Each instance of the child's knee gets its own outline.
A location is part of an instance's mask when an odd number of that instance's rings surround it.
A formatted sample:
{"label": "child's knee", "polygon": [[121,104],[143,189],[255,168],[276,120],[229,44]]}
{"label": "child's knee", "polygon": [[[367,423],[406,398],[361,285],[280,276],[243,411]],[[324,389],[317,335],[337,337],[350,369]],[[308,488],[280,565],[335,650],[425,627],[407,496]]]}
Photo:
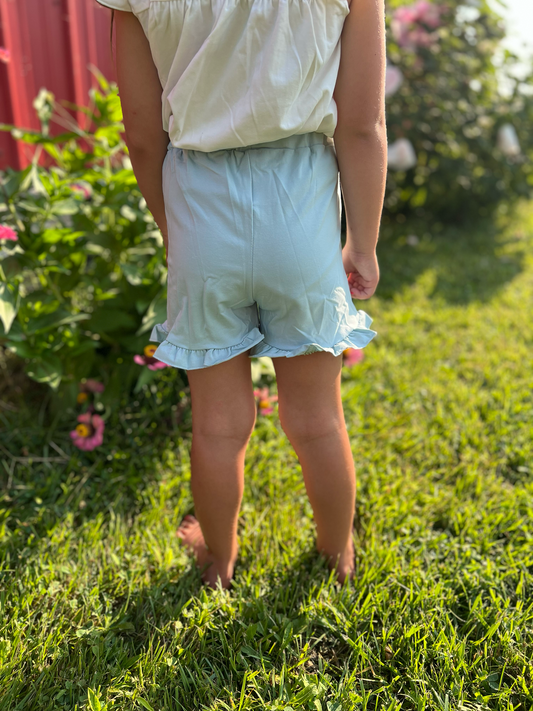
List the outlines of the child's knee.
{"label": "child's knee", "polygon": [[255,426],[256,418],[256,411],[255,402],[252,401],[248,406],[236,407],[235,403],[227,408],[215,409],[209,412],[204,412],[195,422],[194,411],[193,407],[193,434],[206,437],[231,439],[241,444],[245,444],[250,438]]}
{"label": "child's knee", "polygon": [[336,409],[327,409],[317,408],[312,410],[296,407],[290,407],[280,399],[278,410],[281,426],[291,443],[304,444],[323,437],[330,436],[346,428],[344,419]]}

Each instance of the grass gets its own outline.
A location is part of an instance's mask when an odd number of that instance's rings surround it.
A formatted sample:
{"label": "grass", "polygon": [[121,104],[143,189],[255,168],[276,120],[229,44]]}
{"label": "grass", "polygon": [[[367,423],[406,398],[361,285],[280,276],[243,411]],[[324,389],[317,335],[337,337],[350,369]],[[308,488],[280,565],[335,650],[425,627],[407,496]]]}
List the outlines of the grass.
{"label": "grass", "polygon": [[1,510],[0,710],[4,711],[111,710],[348,710],[533,709],[533,413],[532,402],[533,204],[525,205],[516,216],[469,231],[418,232],[420,242],[413,246],[405,239],[417,226],[379,242],[381,281],[376,298],[356,305],[369,312],[379,335],[367,348],[365,360],[344,375],[342,392],[358,475],[357,517],[358,577],[352,587],[339,587],[314,552],[313,525],[298,462],[275,416],[260,420],[249,445],[240,531],[241,554],[233,591],[206,591],[174,533],[180,521],[193,507],[188,484],[190,433],[187,424],[169,434],[145,410],[114,421],[103,447],[88,455],[71,447],[66,420],[52,431],[44,410],[0,409],[3,480]]}

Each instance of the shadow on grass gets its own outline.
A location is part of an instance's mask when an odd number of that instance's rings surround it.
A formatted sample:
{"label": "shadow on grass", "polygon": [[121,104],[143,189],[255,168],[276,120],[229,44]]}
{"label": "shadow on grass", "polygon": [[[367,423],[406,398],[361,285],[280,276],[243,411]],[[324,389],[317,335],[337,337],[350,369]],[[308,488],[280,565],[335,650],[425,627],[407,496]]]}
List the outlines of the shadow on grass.
{"label": "shadow on grass", "polygon": [[[131,408],[140,425],[134,430],[130,429],[131,420],[123,420],[124,407],[111,412],[107,423],[105,446],[92,452],[84,452],[73,447],[68,432],[71,428],[65,422],[65,414],[51,417],[45,407],[51,393],[45,385],[24,382],[19,372],[17,379],[24,397],[3,402],[0,397],[0,456],[0,500],[6,532],[0,545],[0,559],[10,556],[10,569],[24,566],[40,544],[60,522],[69,519],[73,531],[102,515],[106,520],[111,512],[129,518],[138,515],[149,505],[151,494],[165,475],[165,466],[180,469],[182,448],[175,443],[182,439],[187,444],[188,428],[185,422],[182,431],[176,431],[171,417],[162,418],[147,409]],[[174,458],[170,465],[162,461],[162,453],[172,451]]]}
{"label": "shadow on grass", "polygon": [[383,299],[391,299],[404,288],[414,283],[420,275],[429,270],[434,271],[433,284],[427,298],[437,297],[451,304],[467,304],[473,301],[486,302],[524,269],[525,246],[519,244],[523,234],[518,227],[512,228],[516,218],[508,217],[503,227],[487,221],[456,228],[451,226],[438,230],[433,225],[413,222],[405,225],[383,228],[377,247],[377,252],[381,275],[376,295]]}

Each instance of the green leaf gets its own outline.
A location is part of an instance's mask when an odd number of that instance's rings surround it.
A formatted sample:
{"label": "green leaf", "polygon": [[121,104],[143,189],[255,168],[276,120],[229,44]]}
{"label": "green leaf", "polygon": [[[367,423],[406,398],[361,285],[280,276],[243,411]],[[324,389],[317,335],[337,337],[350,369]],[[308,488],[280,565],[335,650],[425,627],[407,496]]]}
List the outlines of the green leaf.
{"label": "green leaf", "polygon": [[92,349],[97,349],[99,346],[99,342],[91,339],[87,339],[82,341],[79,345],[69,350],[69,356],[74,357],[78,356]]}
{"label": "green leaf", "polygon": [[102,711],[102,706],[99,700],[94,691],[90,688],[88,688],[88,700],[89,708],[93,711]]}
{"label": "green leaf", "polygon": [[31,187],[35,194],[39,194],[47,198],[49,197],[49,194],[41,180],[38,167],[34,164],[32,164],[32,168],[29,174],[31,181]]}
{"label": "green leaf", "polygon": [[4,176],[2,187],[2,193],[4,197],[13,198],[18,191],[21,190],[21,185],[32,169],[29,165],[23,172],[14,172],[6,178]]}
{"label": "green leaf", "polygon": [[124,276],[125,275],[126,279],[131,285],[136,286],[141,285],[143,278],[144,266],[139,267],[132,264],[125,263],[121,265]]}
{"label": "green leaf", "polygon": [[316,686],[310,683],[309,685],[300,690],[296,695],[293,700],[299,704],[305,704],[315,698],[318,694],[318,690]]}
{"label": "green leaf", "polygon": [[128,205],[123,205],[120,210],[120,214],[126,219],[131,222],[137,221],[136,220],[138,216],[136,212]]}
{"label": "green leaf", "polygon": [[36,357],[38,354],[35,352],[27,341],[15,342],[11,341],[7,343],[8,349],[16,354],[20,358],[28,359]]}
{"label": "green leaf", "polygon": [[137,700],[139,704],[149,711],[154,711],[153,707],[146,701],[140,698],[137,699]]}
{"label": "green leaf", "polygon": [[105,260],[109,252],[109,248],[103,246],[94,242],[86,242],[85,249],[86,253],[93,255],[103,257]]}
{"label": "green leaf", "polygon": [[135,394],[141,390],[143,386],[148,384],[154,380],[156,376],[156,371],[151,370],[146,366],[139,366],[143,368],[134,389]]}
{"label": "green leaf", "polygon": [[59,309],[52,313],[41,316],[30,321],[27,328],[27,334],[34,334],[44,332],[65,324],[69,324],[90,319],[92,315],[84,313],[73,314],[63,309]]}
{"label": "green leaf", "polygon": [[[26,341],[27,337],[19,321],[15,320],[12,325],[9,335],[9,339],[10,343],[17,342],[21,342]],[[1,331],[1,325],[0,328]]]}
{"label": "green leaf", "polygon": [[245,645],[241,647],[241,653],[244,655],[252,657],[256,659],[261,660],[265,657],[252,648],[249,646]]}
{"label": "green leaf", "polygon": [[0,318],[4,326],[5,334],[8,334],[10,330],[18,309],[17,303],[18,299],[18,293],[13,294],[6,283],[0,283]]}
{"label": "green leaf", "polygon": [[129,312],[103,307],[93,313],[86,327],[93,332],[98,333],[102,332],[107,333],[122,330],[134,329],[138,323]]}
{"label": "green leaf", "polygon": [[162,292],[156,296],[150,304],[143,318],[142,323],[135,335],[140,335],[152,329],[156,324],[163,323],[167,317],[167,300],[162,298]]}
{"label": "green leaf", "polygon": [[27,369],[27,375],[35,381],[49,384],[53,389],[57,389],[61,381],[63,370],[61,361],[55,354],[43,354],[36,362],[29,365]]}
{"label": "green leaf", "polygon": [[33,213],[43,213],[44,215],[45,210],[40,206],[34,202],[23,200],[17,202],[18,208],[21,208],[28,212]]}
{"label": "green leaf", "polygon": [[50,244],[61,242],[66,244],[70,244],[76,240],[79,237],[83,236],[85,233],[81,231],[74,232],[67,228],[61,228],[57,229],[47,229],[43,231],[42,236],[44,242]]}
{"label": "green leaf", "polygon": [[51,204],[51,213],[58,215],[72,215],[77,214],[80,210],[78,201],[72,198],[68,198],[56,201]]}

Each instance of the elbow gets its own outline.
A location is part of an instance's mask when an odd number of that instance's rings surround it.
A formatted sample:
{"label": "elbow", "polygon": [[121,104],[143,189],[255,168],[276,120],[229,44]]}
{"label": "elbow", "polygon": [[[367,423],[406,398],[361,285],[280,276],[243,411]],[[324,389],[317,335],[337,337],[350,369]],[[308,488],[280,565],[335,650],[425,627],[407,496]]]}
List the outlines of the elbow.
{"label": "elbow", "polygon": [[147,143],[147,137],[146,132],[136,129],[125,130],[124,137],[125,141],[130,152],[134,151],[137,152],[142,151],[146,147]]}
{"label": "elbow", "polygon": [[349,106],[340,106],[337,101],[337,119],[336,132],[340,135],[370,136],[378,134],[386,129],[386,118],[385,107],[382,105],[373,107],[373,110],[357,110],[353,105]]}
{"label": "elbow", "polygon": [[367,120],[348,120],[338,121],[335,131],[335,136],[368,137],[372,137],[386,132],[386,120],[384,115],[379,117]]}
{"label": "elbow", "polygon": [[130,127],[124,131],[124,138],[127,146],[130,152],[141,153],[147,151],[152,151],[160,145],[166,147],[168,140],[168,135],[160,126],[154,127],[139,126],[135,127]]}

